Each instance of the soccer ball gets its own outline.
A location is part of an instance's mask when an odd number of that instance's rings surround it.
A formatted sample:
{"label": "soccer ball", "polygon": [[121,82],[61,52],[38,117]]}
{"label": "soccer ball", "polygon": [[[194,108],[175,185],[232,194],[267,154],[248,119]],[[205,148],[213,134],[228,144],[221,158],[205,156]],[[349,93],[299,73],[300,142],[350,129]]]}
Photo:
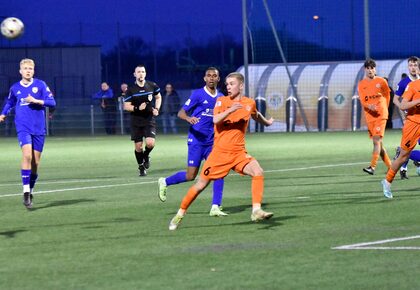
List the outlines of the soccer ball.
{"label": "soccer ball", "polygon": [[14,17],[10,17],[5,19],[1,22],[1,27],[0,25],[2,35],[7,38],[10,39],[14,39],[22,35],[24,31],[24,26],[23,22],[19,19]]}

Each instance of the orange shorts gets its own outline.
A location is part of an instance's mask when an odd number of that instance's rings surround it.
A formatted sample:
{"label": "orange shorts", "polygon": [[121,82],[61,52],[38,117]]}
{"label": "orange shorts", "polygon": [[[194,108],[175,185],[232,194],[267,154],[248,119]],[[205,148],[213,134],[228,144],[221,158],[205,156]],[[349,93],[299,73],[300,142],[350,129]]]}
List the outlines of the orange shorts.
{"label": "orange shorts", "polygon": [[251,162],[254,158],[245,151],[229,152],[212,151],[205,162],[200,173],[200,177],[207,180],[213,180],[225,177],[229,172],[232,169],[239,173],[239,174],[243,174],[243,170],[247,164]]}
{"label": "orange shorts", "polygon": [[378,136],[382,137],[384,136],[387,120],[385,119],[377,119],[375,120],[367,123],[367,124],[369,136],[371,138],[374,136]]}
{"label": "orange shorts", "polygon": [[406,119],[402,131],[402,135],[401,140],[400,147],[406,151],[412,151],[417,144],[417,143],[420,137],[420,124],[414,122],[409,120],[410,119]]}

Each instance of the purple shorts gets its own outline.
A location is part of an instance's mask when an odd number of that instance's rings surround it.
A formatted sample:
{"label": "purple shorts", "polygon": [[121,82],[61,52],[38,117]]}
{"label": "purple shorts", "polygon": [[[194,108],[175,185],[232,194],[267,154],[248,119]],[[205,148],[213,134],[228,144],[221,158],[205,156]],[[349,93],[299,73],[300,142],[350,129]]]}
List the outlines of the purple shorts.
{"label": "purple shorts", "polygon": [[200,167],[201,161],[207,159],[212,149],[213,145],[190,144],[188,144],[188,145],[188,159],[187,166],[190,167]]}
{"label": "purple shorts", "polygon": [[25,132],[18,132],[17,135],[20,147],[21,147],[27,144],[31,144],[33,149],[39,152],[42,152],[43,150],[44,145],[45,141],[45,135],[33,135],[29,133]]}

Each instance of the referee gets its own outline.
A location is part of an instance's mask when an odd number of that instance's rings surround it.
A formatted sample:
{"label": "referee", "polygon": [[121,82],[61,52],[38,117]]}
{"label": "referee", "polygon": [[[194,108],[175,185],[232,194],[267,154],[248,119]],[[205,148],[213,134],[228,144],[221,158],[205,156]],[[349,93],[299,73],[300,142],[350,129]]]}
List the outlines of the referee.
{"label": "referee", "polygon": [[[135,149],[135,155],[137,162],[140,176],[147,176],[147,170],[150,166],[150,160],[149,155],[155,146],[156,126],[155,117],[159,115],[159,111],[161,106],[161,98],[160,89],[156,83],[146,80],[146,69],[144,65],[140,64],[135,67],[134,73],[135,81],[134,85],[130,86],[127,91],[124,100],[124,110],[131,112],[131,140],[134,141]],[[145,147],[143,150],[143,139],[145,139]]]}

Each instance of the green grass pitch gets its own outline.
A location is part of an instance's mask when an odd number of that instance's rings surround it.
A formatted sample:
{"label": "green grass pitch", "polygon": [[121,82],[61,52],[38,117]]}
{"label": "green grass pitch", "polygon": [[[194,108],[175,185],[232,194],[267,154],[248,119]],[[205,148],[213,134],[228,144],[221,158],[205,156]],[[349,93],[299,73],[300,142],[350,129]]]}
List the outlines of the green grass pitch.
{"label": "green grass pitch", "polygon": [[[379,180],[385,177],[386,166],[380,161],[375,176],[369,176],[361,171],[370,162],[372,145],[365,132],[334,133],[282,133],[250,134],[247,138],[247,148],[250,154],[257,158],[265,171],[264,209],[275,213],[271,220],[260,223],[250,222],[251,200],[249,177],[232,173],[226,177],[223,205],[229,217],[208,217],[211,200],[211,186],[206,189],[191,206],[179,229],[173,233],[168,230],[168,224],[191,182],[169,187],[167,202],[161,203],[157,196],[157,179],[186,168],[186,135],[158,136],[148,176],[141,178],[137,175],[132,143],[127,136],[70,138],[47,137],[36,190],[34,210],[26,211],[21,200],[20,163],[21,153],[15,138],[1,138],[0,143],[0,289],[416,289],[420,288],[420,237],[420,207],[419,178],[411,162],[409,166],[409,180],[401,181],[398,174],[393,184],[394,200],[385,200]],[[400,130],[389,130],[383,142],[392,158],[401,136]],[[361,243],[370,243],[361,247],[342,250],[333,248]],[[411,237],[405,240],[391,240],[405,237]]]}

